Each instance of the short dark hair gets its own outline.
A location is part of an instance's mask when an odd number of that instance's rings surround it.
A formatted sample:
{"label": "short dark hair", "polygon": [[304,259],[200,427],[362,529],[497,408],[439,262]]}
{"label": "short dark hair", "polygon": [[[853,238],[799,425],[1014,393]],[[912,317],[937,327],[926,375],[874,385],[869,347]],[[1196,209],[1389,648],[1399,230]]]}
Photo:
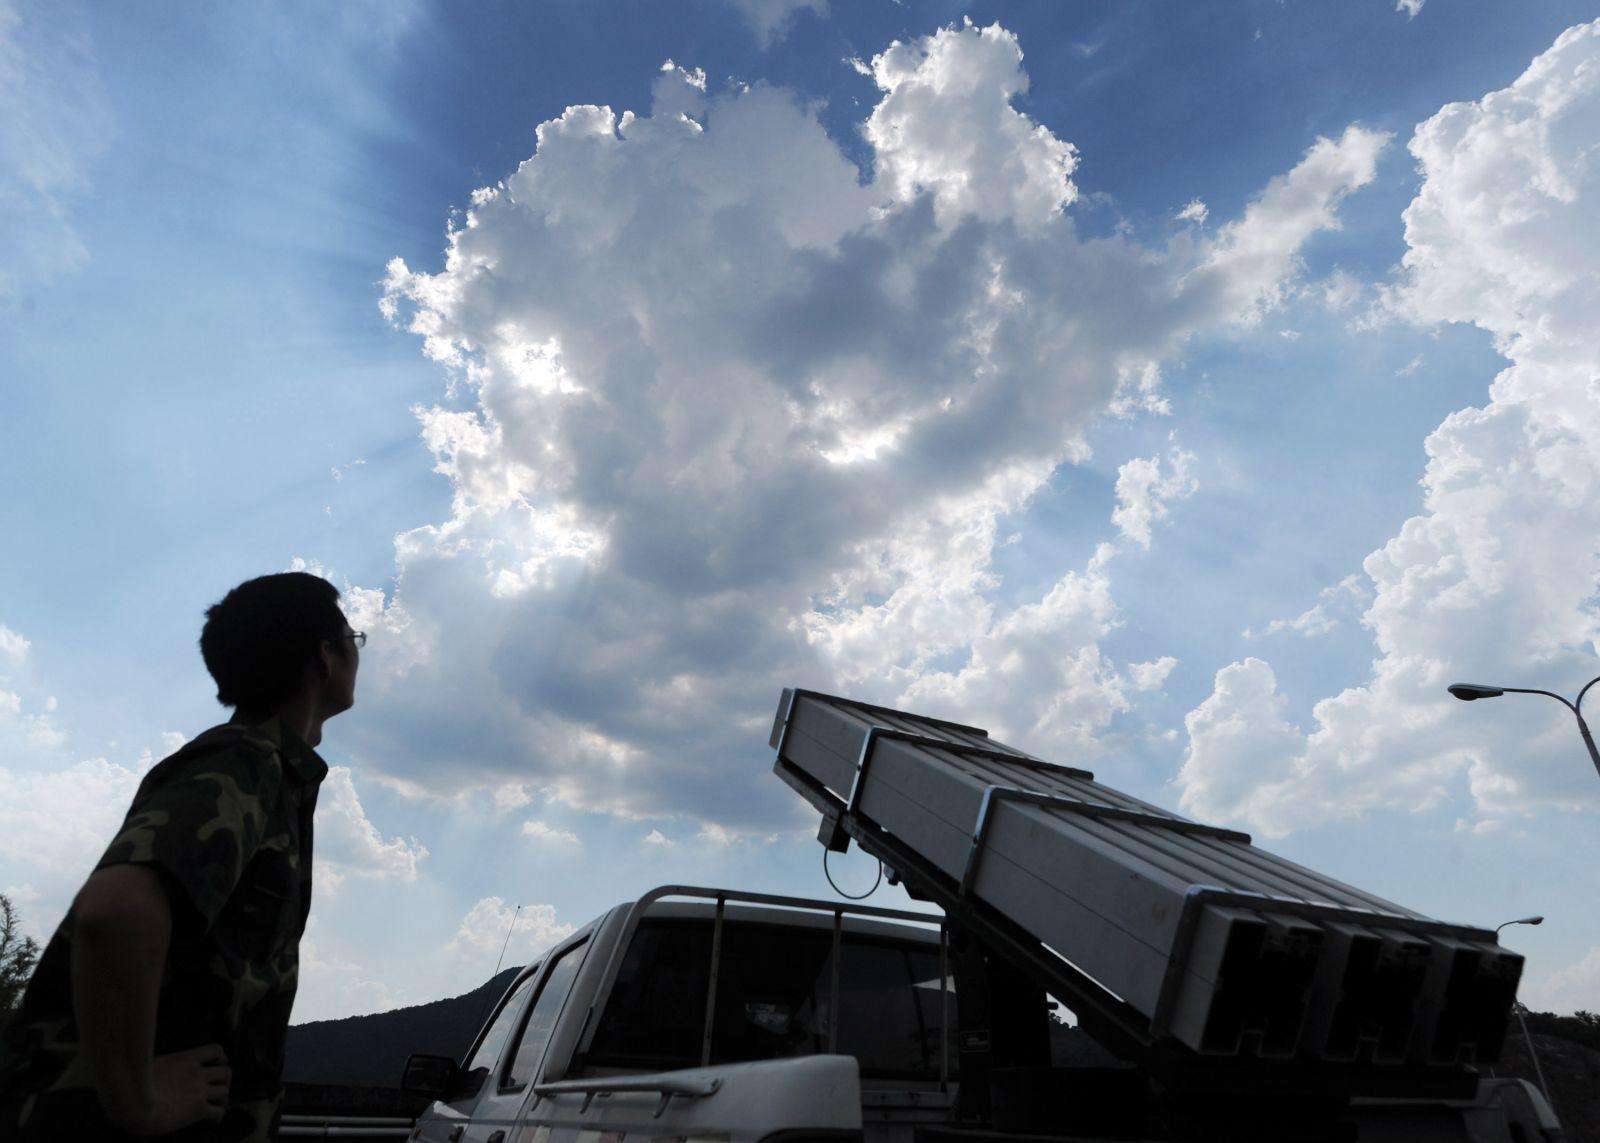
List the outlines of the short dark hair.
{"label": "short dark hair", "polygon": [[223,705],[255,712],[271,710],[292,696],[301,682],[303,670],[325,640],[338,642],[340,655],[348,653],[341,641],[348,624],[338,604],[339,590],[323,578],[301,571],[262,576],[242,583],[208,609],[199,642],[204,663],[218,686],[217,698]]}

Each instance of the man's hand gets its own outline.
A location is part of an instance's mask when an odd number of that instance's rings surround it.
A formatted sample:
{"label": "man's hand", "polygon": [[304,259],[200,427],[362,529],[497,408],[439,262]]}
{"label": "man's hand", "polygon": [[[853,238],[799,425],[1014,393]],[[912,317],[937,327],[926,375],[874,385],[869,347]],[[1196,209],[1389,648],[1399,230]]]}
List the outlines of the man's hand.
{"label": "man's hand", "polygon": [[224,1050],[218,1045],[213,1044],[155,1057],[153,1064],[153,1089],[128,1100],[117,1098],[114,1102],[122,1106],[106,1106],[107,1116],[121,1129],[137,1135],[162,1135],[205,1120],[219,1121],[226,1111],[231,1074]]}

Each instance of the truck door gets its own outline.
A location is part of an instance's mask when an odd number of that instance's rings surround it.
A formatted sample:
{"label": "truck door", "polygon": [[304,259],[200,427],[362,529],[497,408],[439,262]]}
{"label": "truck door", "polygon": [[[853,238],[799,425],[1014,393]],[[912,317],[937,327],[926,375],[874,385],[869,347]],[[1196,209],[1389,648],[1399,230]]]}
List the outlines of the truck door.
{"label": "truck door", "polygon": [[489,1079],[532,993],[540,971],[537,965],[525,973],[504,1000],[463,1067],[463,1081],[459,1090],[446,1099],[437,1100],[420,1119],[417,1138],[422,1143],[460,1143],[467,1123],[477,1103],[484,1097]]}
{"label": "truck door", "polygon": [[[565,1143],[626,1135],[628,1142],[706,1137],[741,1143],[778,1132],[847,1133],[862,1130],[862,1073],[886,1096],[906,1086],[912,1104],[925,1098],[938,1115],[949,1099],[938,1087],[948,1064],[948,989],[941,984],[938,946],[809,926],[735,919],[719,928],[703,917],[642,920],[626,948],[587,1049],[567,1078],[541,1084],[516,1143]],[[843,945],[837,972],[833,950]]]}
{"label": "truck door", "polygon": [[545,1051],[589,945],[586,937],[552,954],[538,978],[533,1004],[529,1005],[509,1044],[500,1054],[500,1064],[485,1083],[482,1094],[473,1110],[460,1143],[507,1143],[529,1097]]}

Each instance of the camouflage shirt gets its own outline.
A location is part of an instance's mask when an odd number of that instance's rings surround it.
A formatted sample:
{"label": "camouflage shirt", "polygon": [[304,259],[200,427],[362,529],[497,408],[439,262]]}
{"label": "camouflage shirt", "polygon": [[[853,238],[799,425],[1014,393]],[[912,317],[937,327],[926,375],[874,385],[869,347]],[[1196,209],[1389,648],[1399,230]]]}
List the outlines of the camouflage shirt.
{"label": "camouflage shirt", "polygon": [[[230,724],[213,728],[155,766],[142,781],[124,822],[96,868],[135,863],[158,870],[172,900],[173,932],[159,997],[155,1050],[158,1055],[215,1042],[224,1047],[233,1073],[228,1112],[222,1123],[180,1133],[183,1139],[265,1142],[280,1096],[283,1047],[297,984],[298,950],[311,899],[312,821],[317,792],[328,766],[293,732],[273,720],[251,727]],[[69,985],[73,920],[70,911],[46,947],[16,1015],[0,1037],[0,1138],[57,1138],[76,1137],[98,1111],[87,1060],[80,1054]]]}

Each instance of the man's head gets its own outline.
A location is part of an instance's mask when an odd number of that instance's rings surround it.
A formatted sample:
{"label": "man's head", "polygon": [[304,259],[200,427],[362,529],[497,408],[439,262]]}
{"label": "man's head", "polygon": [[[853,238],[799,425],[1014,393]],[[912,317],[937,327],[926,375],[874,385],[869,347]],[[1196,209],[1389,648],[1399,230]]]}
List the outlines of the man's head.
{"label": "man's head", "polygon": [[325,579],[307,573],[291,572],[255,578],[239,585],[208,610],[199,642],[203,659],[218,687],[219,702],[252,714],[270,714],[306,692],[312,694],[318,719],[326,719],[352,706],[358,661],[357,642],[338,604],[339,591]]}

